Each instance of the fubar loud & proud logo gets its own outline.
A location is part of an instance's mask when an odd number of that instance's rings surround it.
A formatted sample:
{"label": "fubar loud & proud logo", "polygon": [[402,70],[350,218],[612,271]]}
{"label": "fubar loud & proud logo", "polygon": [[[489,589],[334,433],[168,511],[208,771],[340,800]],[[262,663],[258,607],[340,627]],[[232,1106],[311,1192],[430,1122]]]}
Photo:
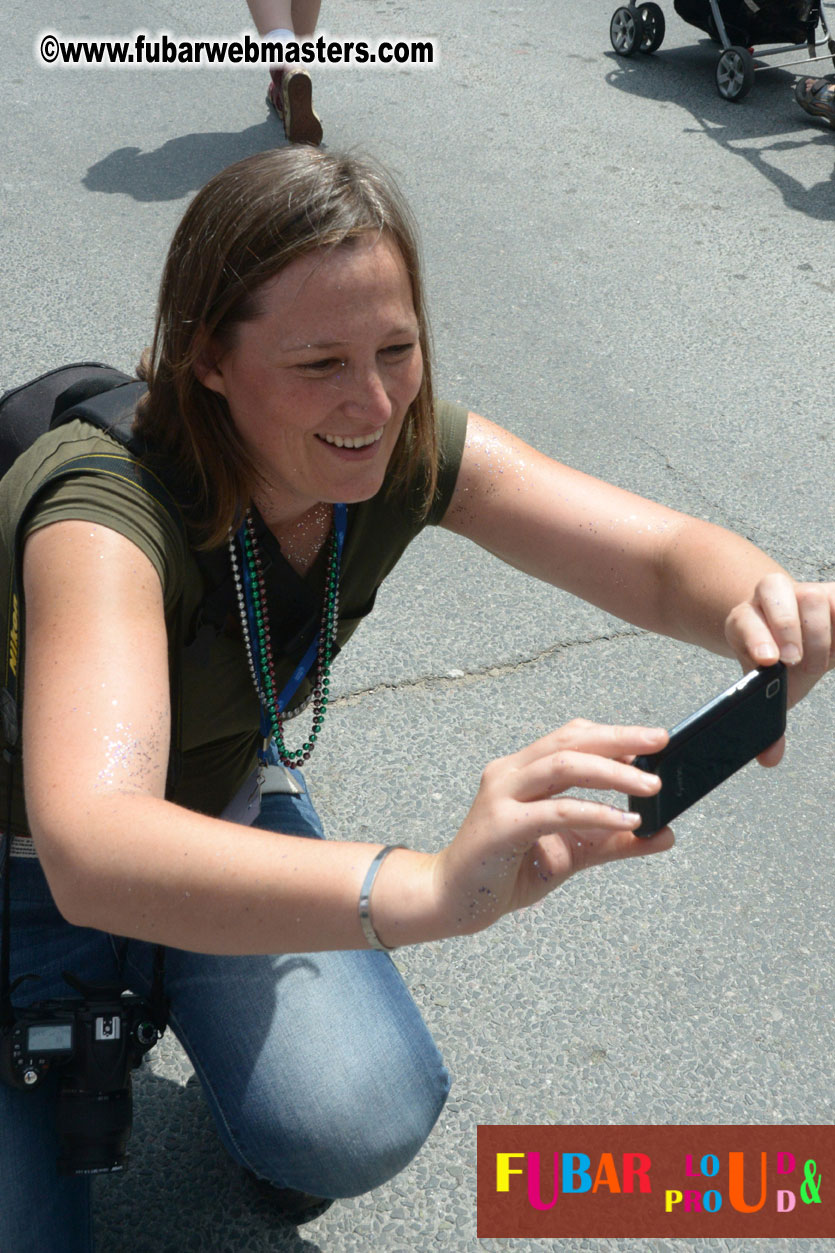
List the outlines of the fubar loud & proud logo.
{"label": "fubar loud & proud logo", "polygon": [[723,1125],[645,1126],[480,1126],[478,1130],[478,1237],[607,1238],[781,1237],[786,1239],[835,1237],[835,1128],[828,1126]]}

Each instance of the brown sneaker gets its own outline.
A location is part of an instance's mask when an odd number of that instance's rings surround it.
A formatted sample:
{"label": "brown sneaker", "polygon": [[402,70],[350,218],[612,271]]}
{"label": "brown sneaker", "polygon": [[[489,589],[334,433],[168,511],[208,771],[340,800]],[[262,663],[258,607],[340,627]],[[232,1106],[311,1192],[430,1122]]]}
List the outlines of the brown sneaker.
{"label": "brown sneaker", "polygon": [[795,90],[795,98],[802,108],[808,113],[813,116],[821,117],[827,121],[831,127],[835,128],[835,84],[823,78],[807,78],[798,80]]}
{"label": "brown sneaker", "polygon": [[288,142],[318,146],[321,142],[323,134],[321,122],[312,105],[312,84],[309,74],[304,70],[292,67],[270,71],[271,78],[266,99],[275,109],[283,124]]}

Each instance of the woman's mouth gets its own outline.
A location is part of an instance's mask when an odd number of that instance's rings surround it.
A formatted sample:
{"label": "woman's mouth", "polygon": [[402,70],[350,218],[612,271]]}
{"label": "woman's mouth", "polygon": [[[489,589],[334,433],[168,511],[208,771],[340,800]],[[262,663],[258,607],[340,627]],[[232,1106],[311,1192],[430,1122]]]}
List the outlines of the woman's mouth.
{"label": "woman's mouth", "polygon": [[336,434],[324,434],[316,437],[336,448],[360,449],[377,443],[381,438],[385,427],[380,427],[375,431],[363,436],[348,436]]}

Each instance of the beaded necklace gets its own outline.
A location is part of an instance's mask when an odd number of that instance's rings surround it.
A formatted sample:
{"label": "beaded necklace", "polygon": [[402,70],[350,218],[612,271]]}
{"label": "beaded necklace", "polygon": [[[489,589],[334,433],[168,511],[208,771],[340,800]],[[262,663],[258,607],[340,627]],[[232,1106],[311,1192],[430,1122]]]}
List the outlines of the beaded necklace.
{"label": "beaded necklace", "polygon": [[[277,692],[264,576],[260,551],[249,509],[235,537],[230,530],[228,543],[248,664],[260,705],[262,743],[258,756],[263,765],[280,763],[288,767],[297,767],[308,760],[315,746],[324,719],[329,697],[329,674],[338,623],[338,582],[346,528],[347,512],[345,504],[336,504],[328,547],[326,583],[319,631],[282,692]],[[300,749],[288,750],[284,738],[284,710],[316,660],[316,670],[312,693],[302,708],[312,702],[313,716],[311,731]],[[242,554],[239,564],[237,546]]]}

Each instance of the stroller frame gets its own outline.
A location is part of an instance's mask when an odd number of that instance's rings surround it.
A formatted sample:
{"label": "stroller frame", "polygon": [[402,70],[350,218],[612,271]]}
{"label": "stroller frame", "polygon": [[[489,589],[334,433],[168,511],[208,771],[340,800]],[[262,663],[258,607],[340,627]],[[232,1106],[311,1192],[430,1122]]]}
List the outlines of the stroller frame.
{"label": "stroller frame", "polygon": [[[746,96],[753,85],[754,73],[773,68],[786,68],[825,61],[835,64],[835,42],[827,24],[822,0],[813,0],[806,24],[806,40],[798,43],[782,43],[754,55],[754,48],[733,44],[716,0],[708,0],[710,13],[708,34],[721,44],[722,50],[716,68],[716,86],[721,97],[732,102],[738,102]],[[629,4],[616,9],[610,24],[610,39],[615,52],[622,56],[630,56],[637,51],[651,54],[661,45],[665,32],[664,13],[654,0],[641,3],[636,0],[629,0]],[[806,48],[807,55],[798,60],[783,61],[773,64],[766,62],[769,58],[797,51]],[[817,56],[817,51],[826,42],[828,55]]]}

